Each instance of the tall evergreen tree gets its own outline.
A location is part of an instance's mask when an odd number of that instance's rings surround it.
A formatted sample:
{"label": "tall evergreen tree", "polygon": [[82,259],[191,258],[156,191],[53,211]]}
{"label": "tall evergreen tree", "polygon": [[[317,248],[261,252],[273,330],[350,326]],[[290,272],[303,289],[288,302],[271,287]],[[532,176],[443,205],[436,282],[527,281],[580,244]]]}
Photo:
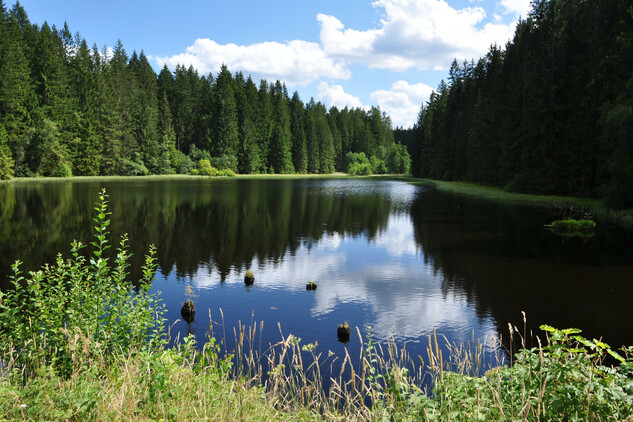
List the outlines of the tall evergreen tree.
{"label": "tall evergreen tree", "polygon": [[287,91],[278,80],[273,87],[271,85],[272,111],[272,130],[269,144],[268,157],[268,162],[275,173],[294,173],[292,161],[291,146],[292,139],[290,120],[290,111],[288,105]]}
{"label": "tall evergreen tree", "polygon": [[237,158],[238,142],[238,125],[237,106],[233,89],[233,79],[231,74],[225,65],[223,65],[219,74],[217,75],[213,89],[214,102],[213,119],[213,130],[211,154],[216,157],[226,156],[230,157]]}
{"label": "tall evergreen tree", "polygon": [[290,121],[292,153],[292,159],[294,168],[297,173],[307,173],[306,141],[305,124],[305,108],[299,96],[298,92],[295,91],[290,102]]}

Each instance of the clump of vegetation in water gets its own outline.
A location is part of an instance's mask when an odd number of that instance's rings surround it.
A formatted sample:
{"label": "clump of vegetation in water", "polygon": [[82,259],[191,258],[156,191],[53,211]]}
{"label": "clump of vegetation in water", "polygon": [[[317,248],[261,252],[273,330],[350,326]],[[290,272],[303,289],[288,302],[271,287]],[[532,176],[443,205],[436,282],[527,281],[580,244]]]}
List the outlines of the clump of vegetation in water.
{"label": "clump of vegetation in water", "polygon": [[558,230],[575,231],[590,231],[595,230],[597,224],[593,221],[588,219],[575,220],[577,219],[566,219],[564,220],[557,220],[551,223],[550,227]]}
{"label": "clump of vegetation in water", "polygon": [[339,341],[345,343],[349,342],[351,334],[351,329],[349,324],[346,320],[344,323],[339,325],[337,329],[337,336]]}
{"label": "clump of vegetation in water", "polygon": [[251,285],[254,283],[255,279],[254,272],[253,274],[252,270],[248,269],[245,273],[244,277],[244,281],[246,285]]}
{"label": "clump of vegetation in water", "polygon": [[595,234],[596,224],[592,219],[564,219],[554,221],[545,227],[552,230],[555,234],[568,237],[578,236],[584,238],[592,237]]}
{"label": "clump of vegetation in water", "polygon": [[306,290],[308,291],[312,291],[317,289],[317,283],[312,281],[308,281],[306,285]]}

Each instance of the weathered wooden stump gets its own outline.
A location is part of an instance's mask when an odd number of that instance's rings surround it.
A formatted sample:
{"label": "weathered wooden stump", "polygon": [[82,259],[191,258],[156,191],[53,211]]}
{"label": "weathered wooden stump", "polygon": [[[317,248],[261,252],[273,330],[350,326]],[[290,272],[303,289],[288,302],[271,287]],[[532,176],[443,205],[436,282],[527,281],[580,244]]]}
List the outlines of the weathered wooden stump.
{"label": "weathered wooden stump", "polygon": [[338,325],[337,333],[338,341],[342,342],[343,343],[348,343],[350,340],[351,333],[351,329],[347,321],[343,324]]}
{"label": "weathered wooden stump", "polygon": [[195,306],[192,300],[188,299],[185,303],[181,309],[181,315],[186,322],[189,323],[193,322],[195,314]]}

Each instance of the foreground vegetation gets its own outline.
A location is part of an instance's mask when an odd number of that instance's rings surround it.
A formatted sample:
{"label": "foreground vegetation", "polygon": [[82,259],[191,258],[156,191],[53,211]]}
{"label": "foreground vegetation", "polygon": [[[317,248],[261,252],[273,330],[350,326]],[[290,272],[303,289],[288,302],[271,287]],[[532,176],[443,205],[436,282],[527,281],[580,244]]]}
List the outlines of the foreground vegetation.
{"label": "foreground vegetation", "polygon": [[[165,326],[164,309],[158,296],[147,293],[156,268],[153,247],[147,254],[141,280],[129,281],[127,240],[124,236],[112,261],[107,257],[109,245],[107,197],[103,191],[95,207],[93,251],[84,258],[82,243],[72,242],[70,259],[58,258],[55,263],[24,276],[18,262],[14,265],[12,290],[0,293],[0,420],[324,420],[618,420],[633,419],[633,348],[616,351],[600,341],[584,339],[576,329],[559,330],[543,325],[546,336],[538,347],[528,348],[517,327],[510,327],[510,344],[521,344],[520,352],[509,351],[511,365],[495,364],[495,368],[486,367],[485,349],[499,344],[445,344],[435,333],[429,337],[427,362],[411,357],[392,342],[380,345],[374,341],[369,328],[365,333],[355,329],[362,347],[358,359],[321,353],[317,344],[304,343],[295,336],[282,334],[279,342],[262,349],[255,344],[264,324],[240,325],[234,342],[215,339],[211,320],[207,343],[197,346],[193,337],[173,340]],[[604,363],[607,356],[614,365]]]}

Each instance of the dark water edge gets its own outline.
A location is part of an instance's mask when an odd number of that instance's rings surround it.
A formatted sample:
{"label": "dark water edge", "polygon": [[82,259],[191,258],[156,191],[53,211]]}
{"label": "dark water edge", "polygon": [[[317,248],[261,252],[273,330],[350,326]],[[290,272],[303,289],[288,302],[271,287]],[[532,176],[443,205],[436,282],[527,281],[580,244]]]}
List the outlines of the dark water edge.
{"label": "dark water edge", "polygon": [[[151,291],[162,291],[169,324],[180,318],[180,307],[186,299],[185,286],[191,286],[198,311],[194,323],[176,322],[172,334],[193,332],[203,342],[209,329],[209,311],[214,322],[214,334],[232,344],[234,326],[264,321],[263,344],[280,340],[278,321],[285,336],[292,332],[306,343],[319,342],[319,349],[344,355],[344,345],[336,341],[336,326],[346,320],[365,333],[368,327],[381,342],[393,337],[400,345],[406,342],[409,353],[424,355],[429,335],[434,328],[454,343],[507,334],[508,323],[522,327],[521,311],[527,312],[528,328],[537,331],[540,324],[582,328],[586,337],[601,337],[614,347],[633,344],[629,306],[633,285],[633,233],[600,225],[593,238],[561,237],[541,228],[555,216],[539,208],[479,200],[394,181],[317,179],[141,180],[0,184],[0,274],[8,274],[14,259],[24,260],[24,269],[35,269],[46,262],[52,262],[59,251],[66,254],[73,239],[90,242],[92,206],[101,187],[106,187],[110,198],[112,240],[128,232],[134,268],[138,269],[149,244],[158,246],[159,273]],[[257,274],[254,286],[244,286],[243,274],[250,267]],[[355,333],[347,346],[351,356],[358,356],[360,345]],[[318,281],[318,289],[312,293],[305,290],[307,280]]]}

